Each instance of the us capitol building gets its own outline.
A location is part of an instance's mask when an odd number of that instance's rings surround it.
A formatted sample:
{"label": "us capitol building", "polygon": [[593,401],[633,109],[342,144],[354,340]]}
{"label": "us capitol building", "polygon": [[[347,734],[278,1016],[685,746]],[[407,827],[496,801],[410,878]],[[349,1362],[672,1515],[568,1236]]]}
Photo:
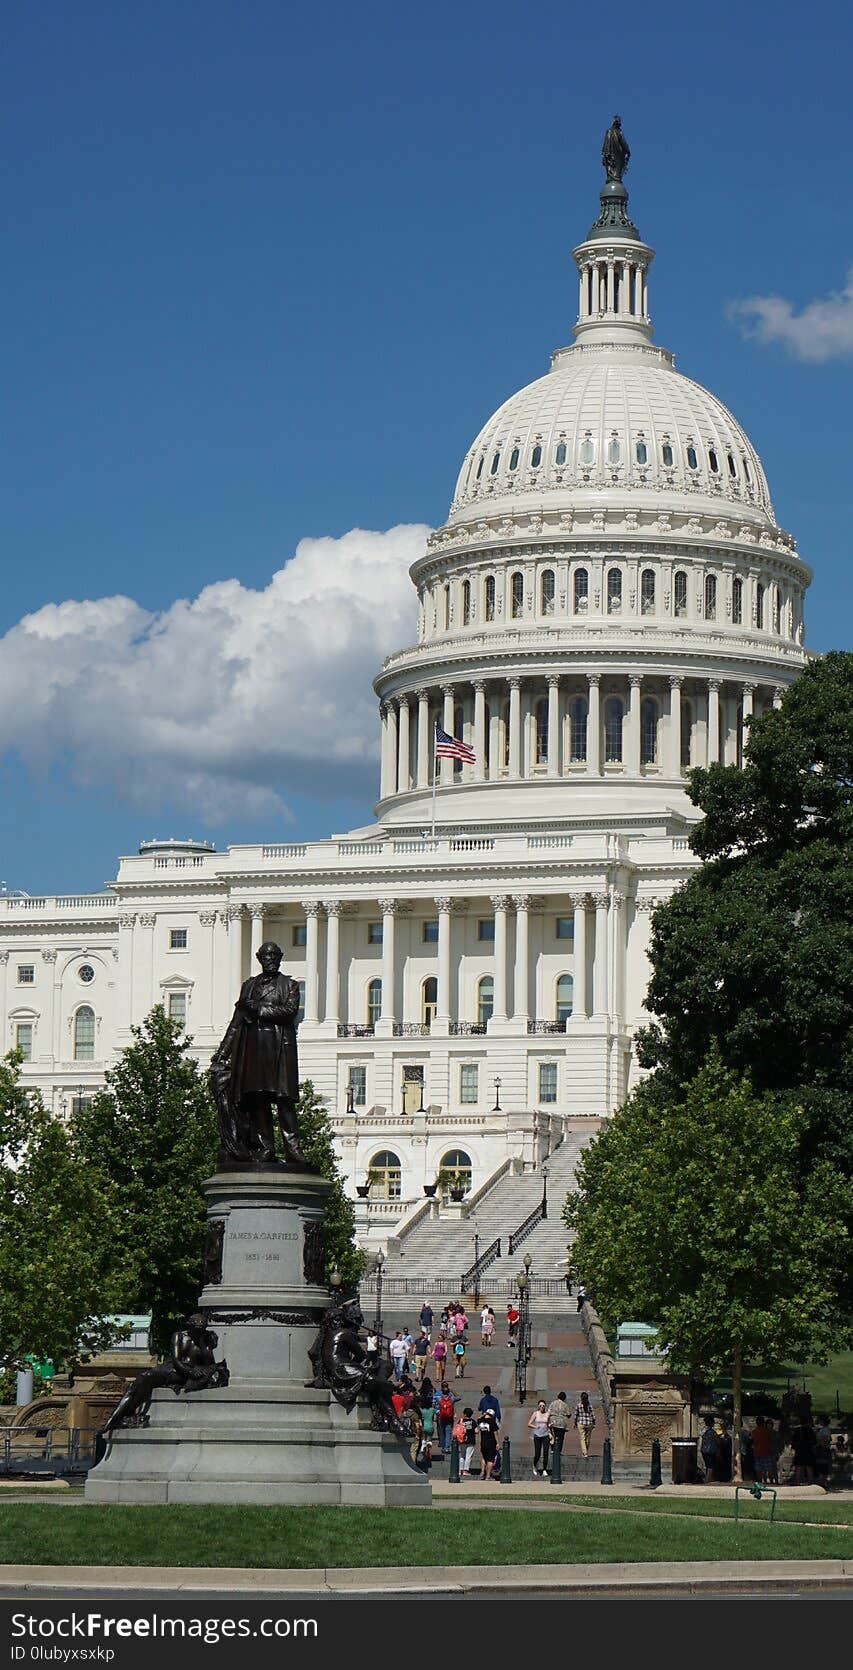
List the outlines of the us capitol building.
{"label": "us capitol building", "polygon": [[[803,666],[803,597],[812,574],[776,520],[761,461],[742,428],[717,398],[676,370],[672,353],[653,343],[649,299],[653,252],[632,223],[620,166],[609,168],[598,217],[575,250],[580,304],[572,344],[553,353],[549,371],[509,398],[485,423],[463,459],[448,517],[410,572],[418,597],[418,642],[389,656],[375,681],[381,728],[381,772],[374,824],[327,840],[213,848],[193,841],[146,842],[102,895],[0,898],[1,1049],[22,1048],[24,1078],[64,1111],[102,1085],[104,1072],[155,1002],[186,1023],[200,1060],[208,1062],[262,940],[275,937],[303,991],[299,1063],[332,1110],[350,1188],[370,1182],[370,1231],[387,1233],[445,1165],[476,1190],[513,1157],[529,1168],[564,1133],[595,1130],[637,1077],[631,1038],[643,1020],[650,910],[679,886],[695,862],[686,844],[695,813],[683,789],[688,766],[741,761],[746,721],[778,701]],[[433,762],[435,723],[470,745],[476,763]]]}

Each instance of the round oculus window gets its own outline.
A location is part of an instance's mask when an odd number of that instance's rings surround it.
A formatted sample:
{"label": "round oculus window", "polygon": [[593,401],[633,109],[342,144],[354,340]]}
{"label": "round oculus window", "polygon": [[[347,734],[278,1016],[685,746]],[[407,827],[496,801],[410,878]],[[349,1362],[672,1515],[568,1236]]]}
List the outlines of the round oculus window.
{"label": "round oculus window", "polygon": [[83,964],[78,971],[78,976],[81,981],[86,984],[91,983],[95,977],[95,970],[91,965]]}

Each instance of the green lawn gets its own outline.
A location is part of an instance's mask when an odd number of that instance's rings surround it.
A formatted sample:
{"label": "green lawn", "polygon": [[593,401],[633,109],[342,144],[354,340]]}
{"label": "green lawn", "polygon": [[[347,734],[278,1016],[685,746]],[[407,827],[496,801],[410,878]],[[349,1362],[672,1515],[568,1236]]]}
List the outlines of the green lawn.
{"label": "green lawn", "polygon": [[[648,1497],[560,1496],[559,1489],[554,1488],[554,1497],[572,1505],[612,1512],[623,1512],[707,1518],[732,1518],[734,1510],[733,1491],[727,1491],[718,1498]],[[838,1525],[853,1528],[853,1501],[829,1501],[806,1499],[776,1501],[776,1524]],[[739,1516],[760,1524],[769,1522],[772,1500],[766,1496],[759,1502],[742,1494],[739,1503]]]}
{"label": "green lawn", "polygon": [[[802,1391],[804,1380],[806,1391],[811,1395],[813,1410],[817,1413],[826,1413],[833,1419],[836,1414],[836,1391],[839,1399],[842,1414],[853,1414],[853,1350],[834,1354],[825,1365],[787,1365],[775,1373],[771,1374],[759,1368],[746,1369],[744,1375],[744,1390],[752,1393],[764,1391],[780,1400],[790,1385],[793,1391]],[[717,1390],[731,1391],[731,1382],[718,1381]]]}
{"label": "green lawn", "polygon": [[51,1503],[5,1503],[0,1525],[0,1562],[19,1564],[84,1564],[308,1568],[312,1567],[470,1565],[740,1559],[853,1558],[853,1532],[842,1527],[719,1523],[630,1511],[557,1514],[529,1509],[434,1509],[222,1507],[76,1505],[58,1513]]}

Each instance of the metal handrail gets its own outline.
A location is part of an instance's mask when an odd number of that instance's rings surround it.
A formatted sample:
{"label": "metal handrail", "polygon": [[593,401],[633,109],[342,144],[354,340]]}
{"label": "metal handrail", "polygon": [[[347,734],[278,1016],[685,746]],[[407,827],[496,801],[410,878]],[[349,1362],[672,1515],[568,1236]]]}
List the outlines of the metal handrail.
{"label": "metal handrail", "polygon": [[478,1284],[481,1276],[501,1255],[501,1240],[499,1236],[483,1252],[468,1271],[464,1272],[461,1278],[461,1288],[464,1293]]}
{"label": "metal handrail", "polygon": [[512,1255],[540,1222],[548,1216],[544,1200],[539,1201],[519,1227],[510,1235],[508,1243],[508,1252]]}

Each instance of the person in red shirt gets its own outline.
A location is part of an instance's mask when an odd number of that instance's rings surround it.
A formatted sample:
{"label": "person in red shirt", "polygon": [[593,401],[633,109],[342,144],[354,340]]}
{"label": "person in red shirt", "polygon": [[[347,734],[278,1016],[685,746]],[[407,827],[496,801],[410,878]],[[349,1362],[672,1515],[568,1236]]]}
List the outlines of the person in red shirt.
{"label": "person in red shirt", "polygon": [[511,1302],[507,1307],[507,1327],[508,1331],[507,1346],[511,1348],[515,1343],[517,1330],[520,1318],[520,1314],[517,1308]]}
{"label": "person in red shirt", "polygon": [[773,1468],[772,1441],[772,1434],[766,1423],[764,1416],[760,1413],[756,1418],[756,1422],[752,1434],[752,1447],[755,1475],[757,1481],[765,1480],[769,1481]]}

